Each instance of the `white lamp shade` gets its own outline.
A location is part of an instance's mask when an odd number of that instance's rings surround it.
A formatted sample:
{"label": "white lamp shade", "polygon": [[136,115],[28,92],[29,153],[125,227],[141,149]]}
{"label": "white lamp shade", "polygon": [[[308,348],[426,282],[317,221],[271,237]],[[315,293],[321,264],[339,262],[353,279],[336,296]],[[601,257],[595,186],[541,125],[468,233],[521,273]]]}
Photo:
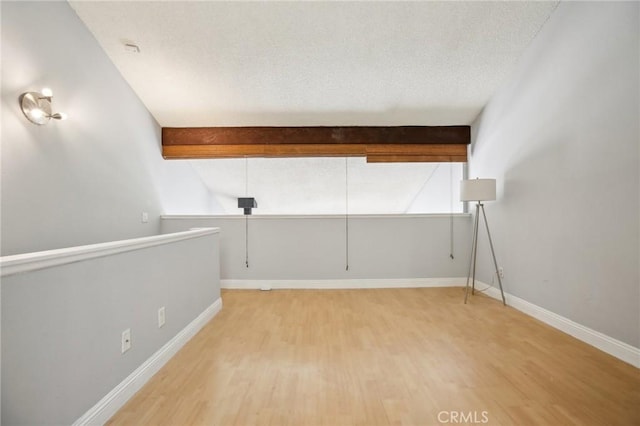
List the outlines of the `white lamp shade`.
{"label": "white lamp shade", "polygon": [[469,180],[462,180],[460,183],[460,201],[489,201],[496,200],[496,179],[471,179]]}

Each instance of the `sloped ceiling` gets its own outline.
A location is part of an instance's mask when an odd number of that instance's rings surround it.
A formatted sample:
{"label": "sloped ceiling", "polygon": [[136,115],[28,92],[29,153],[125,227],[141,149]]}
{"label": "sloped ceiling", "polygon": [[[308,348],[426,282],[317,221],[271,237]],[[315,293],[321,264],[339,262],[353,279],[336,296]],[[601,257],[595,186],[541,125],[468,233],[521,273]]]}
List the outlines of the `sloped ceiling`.
{"label": "sloped ceiling", "polygon": [[[558,2],[215,2],[199,1],[105,2],[71,1],[72,6],[122,74],[162,127],[243,126],[376,125],[470,125],[555,8]],[[393,180],[383,173],[372,175],[364,187],[382,189],[368,195],[372,211],[405,212],[428,178],[431,164],[395,169]],[[311,161],[289,159],[284,169],[266,160],[254,162],[253,173],[267,173],[281,183],[254,195],[263,199],[283,200],[272,213],[296,212],[283,193],[291,183],[301,194],[317,191],[304,176],[316,169],[318,175],[338,167],[334,158]],[[225,160],[196,160],[193,167],[219,198],[240,196],[228,176],[244,163]],[[139,46],[138,54],[125,49],[127,42]]]}

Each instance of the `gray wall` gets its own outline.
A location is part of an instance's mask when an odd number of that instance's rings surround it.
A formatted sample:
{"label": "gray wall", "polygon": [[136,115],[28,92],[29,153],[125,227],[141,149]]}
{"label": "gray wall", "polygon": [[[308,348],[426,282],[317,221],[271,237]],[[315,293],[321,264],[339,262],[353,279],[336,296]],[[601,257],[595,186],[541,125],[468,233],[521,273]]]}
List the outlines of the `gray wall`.
{"label": "gray wall", "polygon": [[[522,58],[514,75],[494,96],[472,127],[474,135],[469,173],[470,177],[494,177],[498,179],[499,201],[486,204],[500,263],[504,268],[506,290],[530,302],[634,346],[640,346],[639,212],[639,104],[639,3],[562,2]],[[481,280],[492,282],[491,262],[486,257],[479,263]],[[479,253],[486,256],[488,252],[485,245]]]}
{"label": "gray wall", "polygon": [[[6,277],[2,281],[2,424],[57,425],[73,423],[146,360],[220,297],[218,255],[218,233],[196,238]],[[132,349],[121,355],[121,332],[128,328],[132,331]],[[166,307],[166,325],[161,328],[157,328],[157,311],[162,306]]]}
{"label": "gray wall", "polygon": [[[96,41],[66,2],[1,2],[1,22],[2,49],[1,204],[1,254],[6,255],[152,235],[159,232],[159,215],[165,213],[216,213],[215,201],[187,162],[165,161],[161,158],[160,127],[120,75]],[[53,109],[68,113],[69,120],[37,127],[26,120],[19,108],[18,98],[22,92],[41,89],[49,86],[54,92]],[[142,211],[150,213],[149,223],[141,223]]]}
{"label": "gray wall", "polygon": [[293,280],[417,278],[462,277],[467,275],[470,244],[471,222],[468,215],[454,216],[454,260],[450,260],[450,229],[448,216],[433,215],[429,216],[352,216],[349,223],[349,271],[345,271],[345,218],[338,216],[310,217],[281,217],[253,216],[249,217],[249,254],[250,268],[245,268],[245,221],[243,217],[175,218],[162,218],[162,233],[169,233],[196,227],[221,227],[221,279],[254,280],[288,279]]}

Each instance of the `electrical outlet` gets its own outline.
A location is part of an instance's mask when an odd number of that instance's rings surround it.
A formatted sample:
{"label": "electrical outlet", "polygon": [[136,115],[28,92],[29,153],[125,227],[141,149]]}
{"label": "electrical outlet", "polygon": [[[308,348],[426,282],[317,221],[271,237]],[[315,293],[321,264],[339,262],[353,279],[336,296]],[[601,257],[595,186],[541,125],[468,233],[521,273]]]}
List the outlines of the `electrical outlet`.
{"label": "electrical outlet", "polygon": [[131,330],[127,329],[122,332],[121,347],[121,352],[124,353],[130,349],[131,347]]}
{"label": "electrical outlet", "polygon": [[165,322],[165,308],[164,306],[158,309],[158,328],[160,328],[164,326]]}
{"label": "electrical outlet", "polygon": [[500,278],[504,278],[504,272],[503,267],[499,267],[499,272]]}
{"label": "electrical outlet", "polygon": [[149,217],[147,212],[142,212],[141,217],[141,222],[144,223],[148,223]]}

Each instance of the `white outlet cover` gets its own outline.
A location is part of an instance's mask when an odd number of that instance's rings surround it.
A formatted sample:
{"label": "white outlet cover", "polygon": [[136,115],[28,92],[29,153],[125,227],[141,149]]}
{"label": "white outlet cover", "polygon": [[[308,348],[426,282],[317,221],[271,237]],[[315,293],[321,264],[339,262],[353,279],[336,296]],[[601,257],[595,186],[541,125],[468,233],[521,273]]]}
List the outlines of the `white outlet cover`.
{"label": "white outlet cover", "polygon": [[127,329],[122,332],[121,347],[121,352],[124,353],[130,349],[131,347],[131,330]]}
{"label": "white outlet cover", "polygon": [[161,328],[165,323],[165,307],[161,307],[158,311],[158,327]]}
{"label": "white outlet cover", "polygon": [[144,223],[148,223],[148,213],[146,212],[142,212],[141,217],[141,222]]}

